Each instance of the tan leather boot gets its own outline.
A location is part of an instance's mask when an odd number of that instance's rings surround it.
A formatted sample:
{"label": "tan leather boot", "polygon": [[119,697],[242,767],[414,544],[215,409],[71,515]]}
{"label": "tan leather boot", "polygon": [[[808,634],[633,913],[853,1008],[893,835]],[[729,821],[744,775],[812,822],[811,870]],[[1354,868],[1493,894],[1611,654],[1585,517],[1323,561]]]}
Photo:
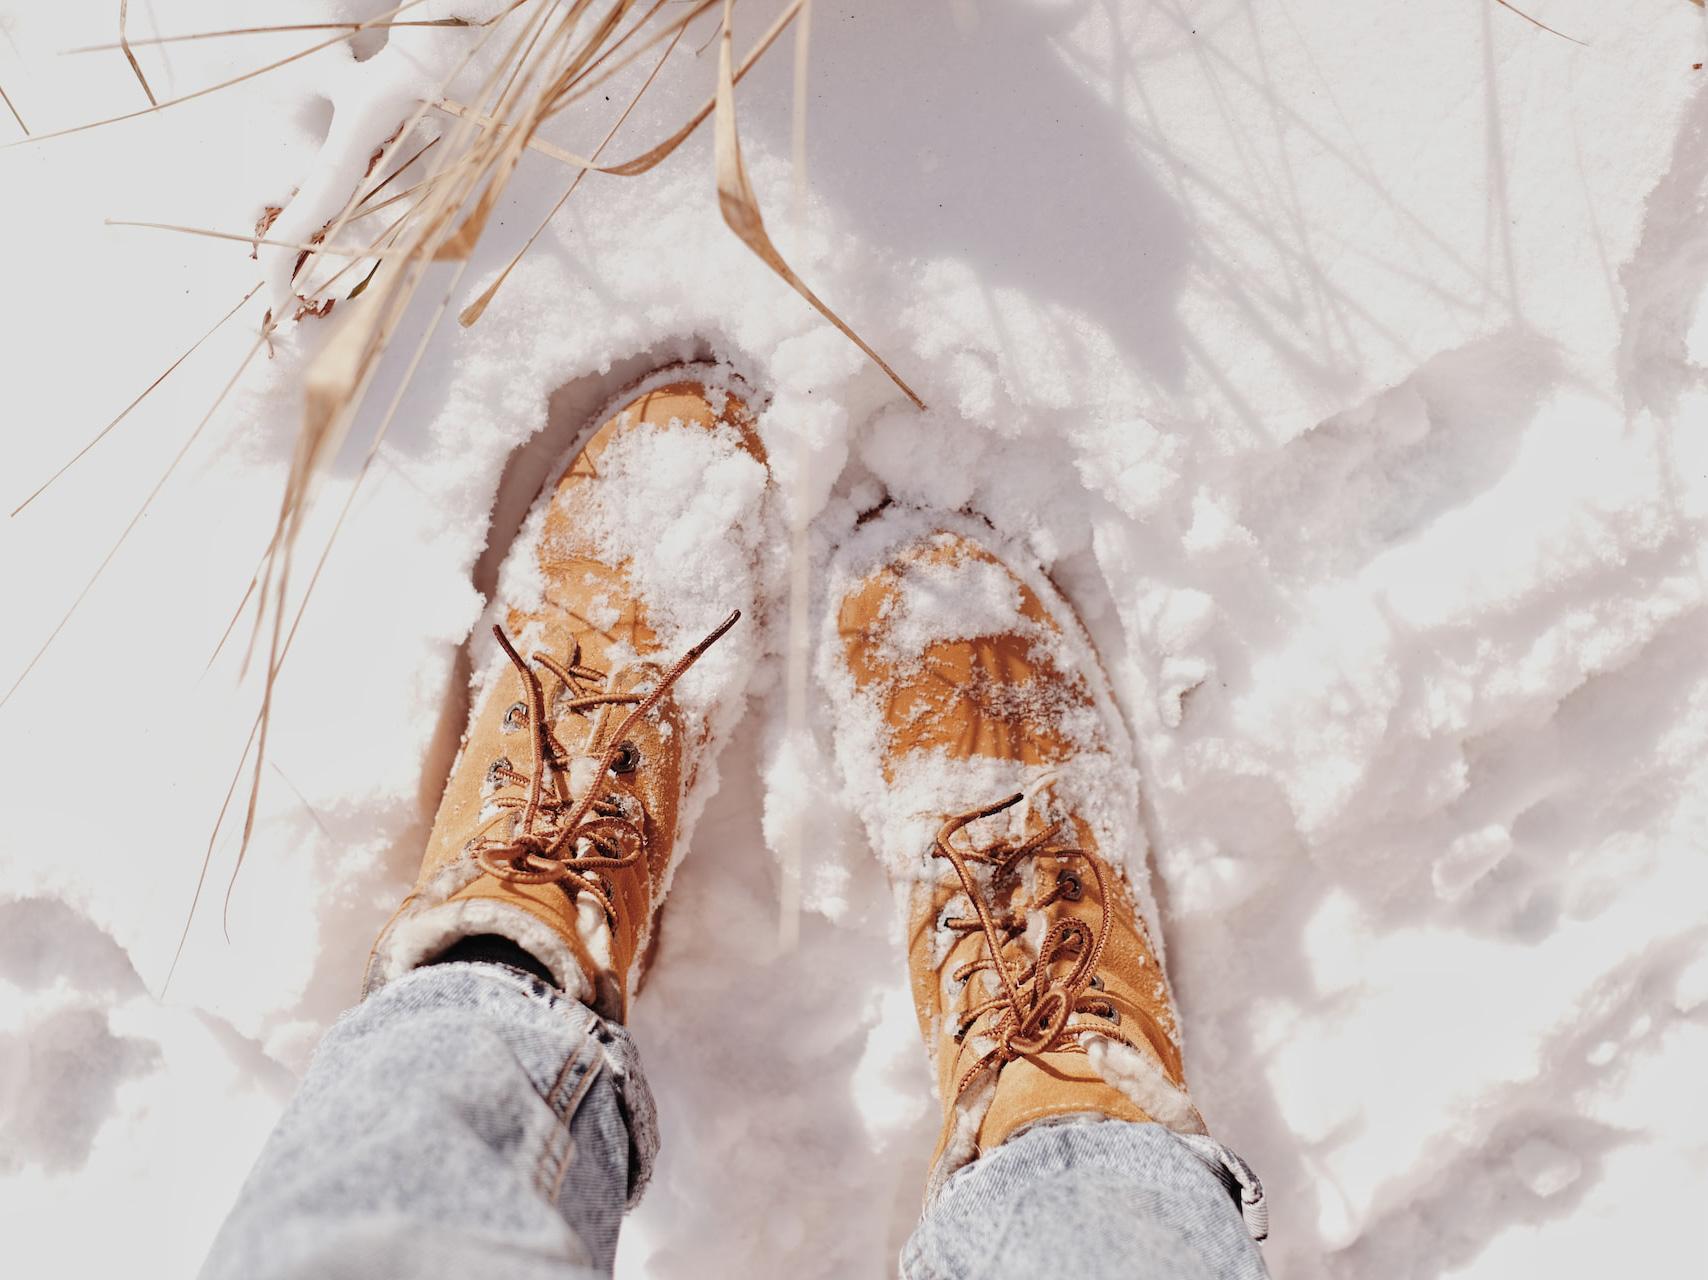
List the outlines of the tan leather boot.
{"label": "tan leather boot", "polygon": [[[717,672],[688,669],[735,624],[731,604],[756,604],[768,474],[751,415],[741,397],[704,386],[692,367],[655,375],[623,408],[597,427],[537,504],[502,572],[503,622],[495,626],[463,745],[438,809],[417,884],[380,935],[368,964],[367,991],[439,955],[465,937],[490,934],[509,938],[547,966],[558,985],[609,1018],[623,1020],[649,953],[656,916],[698,807],[700,774],[734,719],[755,648],[751,624],[719,646]],[[678,566],[654,542],[712,547],[728,580],[665,600]],[[704,526],[706,500],[716,503],[715,530]]]}
{"label": "tan leather boot", "polygon": [[1093,650],[1077,620],[1044,576],[986,548],[995,535],[972,522],[894,510],[856,533],[832,571],[836,661],[820,664],[837,709],[838,760],[865,809],[882,815],[867,824],[906,912],[909,966],[920,1027],[934,1062],[945,1120],[931,1169],[933,1191],[949,1173],[1034,1122],[1072,1115],[1157,1121],[1183,1132],[1203,1133],[1203,1122],[1186,1094],[1173,1001],[1159,951],[1120,866],[1145,867],[1132,751]]}

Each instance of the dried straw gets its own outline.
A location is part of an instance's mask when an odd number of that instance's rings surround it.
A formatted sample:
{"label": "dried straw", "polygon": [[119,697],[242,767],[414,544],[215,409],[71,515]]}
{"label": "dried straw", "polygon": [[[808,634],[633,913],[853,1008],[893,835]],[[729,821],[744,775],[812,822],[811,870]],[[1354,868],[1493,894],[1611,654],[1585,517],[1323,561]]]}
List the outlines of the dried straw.
{"label": "dried straw", "polygon": [[74,47],[63,51],[67,54],[102,52],[125,48],[130,49],[237,36],[317,31],[338,31],[353,35],[365,30],[380,29],[442,27],[465,28],[480,24],[464,18],[449,17],[437,19],[412,20],[371,23],[345,22],[297,23],[208,31]]}
{"label": "dried straw", "polygon": [[[1530,14],[1519,8],[1508,0],[1495,0],[1496,3],[1512,12],[1527,22],[1544,31],[1581,46],[1588,47],[1587,42],[1568,35],[1542,22]],[[1701,4],[1704,0],[1693,0],[1694,3]]]}
{"label": "dried straw", "polygon": [[135,75],[149,101],[151,107],[158,107],[158,102],[139,64],[127,35],[128,13],[128,0],[120,0],[119,25],[119,44]]}
{"label": "dried straw", "polygon": [[[27,139],[7,144],[8,147],[49,140],[141,117],[211,95],[286,66],[348,39],[363,31],[377,29],[387,25],[390,17],[421,4],[425,0],[406,0],[403,4],[385,14],[381,14],[331,38],[243,74],[201,89],[161,102],[154,102],[146,108],[42,134],[32,135]],[[516,0],[520,5],[528,0]]]}
{"label": "dried straw", "polygon": [[95,447],[198,349],[234,316],[263,286],[259,281],[205,332],[158,375],[103,428],[11,511],[10,516],[15,517]]}
{"label": "dried straw", "polygon": [[9,112],[27,138],[31,136],[30,131],[3,86],[0,86],[0,101],[3,101]]}
{"label": "dried straw", "polygon": [[125,526],[117,539],[95,569],[62,617],[19,675],[0,699],[0,707],[5,705],[47,652],[109,566],[163,488],[185,458],[254,357],[264,347],[273,327],[269,322],[222,389],[209,409],[190,434]]}
{"label": "dried straw", "polygon": [[756,255],[886,373],[917,407],[924,409],[924,402],[887,362],[812,291],[784,260],[769,237],[742,159],[735,118],[731,23],[735,0],[724,0],[724,25],[720,55],[715,142],[719,202],[726,223]]}
{"label": "dried straw", "polygon": [[[739,62],[733,51],[733,0],[723,0],[716,91],[674,133],[621,163],[601,158],[639,101],[657,80],[691,24],[719,0],[602,0],[515,0],[486,20],[405,21],[400,17],[423,0],[408,0],[365,22],[248,28],[129,42],[122,0],[119,44],[151,99],[149,108],[37,136],[38,141],[132,119],[211,95],[292,63],[365,31],[408,25],[482,28],[456,67],[381,147],[342,209],[305,243],[265,237],[266,226],[244,233],[157,223],[116,223],[298,250],[301,257],[293,271],[304,313],[320,315],[340,303],[325,342],[304,372],[302,421],[270,540],[227,635],[253,602],[255,614],[244,664],[261,654],[263,690],[255,722],[212,832],[172,969],[181,955],[218,839],[246,768],[249,776],[241,839],[226,895],[227,904],[253,834],[277,682],[316,582],[433,336],[526,151],[545,155],[576,170],[564,193],[490,286],[458,317],[464,325],[476,324],[514,268],[590,172],[632,178],[655,168],[714,116],[715,185],[725,223],[766,265],[880,367],[916,405],[920,398],[856,331],[814,293],[786,262],[770,238],[741,155],[733,89],[805,8],[805,0],[789,3]],[[345,503],[300,594],[292,593],[293,561],[317,480],[344,444],[379,368],[434,262],[453,261],[457,267],[372,435]],[[269,32],[333,31],[327,38],[241,75],[164,101],[155,101],[133,53],[134,46]],[[542,137],[542,127],[574,108],[651,50],[657,59],[589,156],[580,156]],[[490,42],[503,38],[494,68],[464,103],[448,93]],[[127,535],[230,391],[229,383],[126,529]],[[397,205],[402,211],[376,235],[347,236],[356,223]],[[797,104],[804,101],[805,31],[797,42]],[[103,437],[182,361],[182,356],[95,439]],[[424,146],[417,134],[431,114],[445,124]],[[352,290],[335,294],[342,278],[365,265],[368,272]],[[380,200],[380,193],[417,165],[416,180]],[[278,324],[270,312],[244,367]],[[80,602],[117,552],[116,544],[79,597]],[[799,167],[804,146],[798,124],[794,146]],[[43,647],[44,654],[71,616],[69,612]]]}

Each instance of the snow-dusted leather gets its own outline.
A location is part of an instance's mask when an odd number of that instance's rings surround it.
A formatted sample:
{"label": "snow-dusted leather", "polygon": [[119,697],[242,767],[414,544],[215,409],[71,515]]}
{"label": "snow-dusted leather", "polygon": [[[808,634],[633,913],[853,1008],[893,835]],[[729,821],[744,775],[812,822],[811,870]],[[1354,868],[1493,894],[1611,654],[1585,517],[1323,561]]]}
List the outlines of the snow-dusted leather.
{"label": "snow-dusted leather", "polygon": [[[626,569],[588,534],[594,504],[612,505],[601,460],[623,433],[648,424],[736,432],[741,446],[763,465],[763,452],[744,401],[686,378],[658,381],[598,427],[551,487],[512,555],[534,558],[536,600],[510,603],[431,832],[416,886],[376,940],[364,988],[368,992],[435,957],[463,937],[486,933],[509,937],[544,963],[562,989],[608,1018],[621,1021],[643,972],[680,841],[679,818],[712,742],[709,718],[686,709],[666,684],[683,655],[665,650]],[[533,731],[536,705],[550,731],[542,745]],[[580,813],[577,833],[563,833],[564,819]],[[547,759],[536,792],[533,774],[542,752]]]}
{"label": "snow-dusted leather", "polygon": [[[934,1192],[954,1170],[1037,1122],[1077,1114],[1162,1123],[1178,1132],[1202,1134],[1205,1126],[1186,1093],[1173,1000],[1159,957],[1118,866],[1099,850],[1095,828],[1076,811],[1073,782],[1134,776],[1109,762],[1127,755],[1124,731],[1092,683],[1103,678],[1076,619],[1039,575],[1020,576],[963,528],[900,541],[886,559],[846,586],[835,623],[855,697],[884,719],[883,774],[893,784],[910,771],[940,770],[943,832],[915,866],[899,868],[892,850],[884,859],[905,898],[912,988],[922,1034],[932,1054],[945,1116],[929,1179]],[[902,652],[900,619],[926,610],[908,591],[927,591],[953,602],[959,576],[988,599],[1004,595],[996,570],[1012,583],[1013,626],[991,632],[998,608],[958,629],[950,616],[918,653]],[[958,778],[959,765],[1008,760],[1028,782],[1025,798],[970,795],[978,767]],[[972,863],[973,889],[945,864],[945,841],[967,851],[1029,848],[1005,872],[989,860]],[[1100,938],[1095,964],[1081,962],[1078,948],[1063,946],[1046,958],[1040,983],[1037,962],[1040,941],[1069,932],[1084,950]],[[1020,1027],[1041,1000],[1066,1001],[1035,1030]],[[993,935],[1002,962],[1019,982],[1010,990],[991,961]],[[1137,793],[1098,797],[1098,803],[1137,806]],[[956,827],[957,811],[975,805],[989,811]],[[981,928],[974,894],[1000,930]],[[953,604],[930,609],[951,616]]]}

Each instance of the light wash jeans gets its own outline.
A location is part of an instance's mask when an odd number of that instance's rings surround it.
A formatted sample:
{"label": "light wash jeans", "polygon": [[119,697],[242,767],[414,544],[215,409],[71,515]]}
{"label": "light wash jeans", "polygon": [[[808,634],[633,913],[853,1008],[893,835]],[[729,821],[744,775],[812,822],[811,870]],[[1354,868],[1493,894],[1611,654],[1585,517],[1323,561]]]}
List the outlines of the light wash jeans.
{"label": "light wash jeans", "polygon": [[[653,1105],[628,1034],[531,977],[495,964],[451,963],[418,969],[370,996],[333,1026],[246,1183],[203,1268],[204,1280],[266,1280],[270,1277],[561,1280],[609,1274],[623,1212],[641,1194],[658,1147]],[[904,1251],[901,1270],[907,1277],[1143,1277],[1149,1280],[1249,1280],[1267,1275],[1251,1234],[1262,1234],[1263,1194],[1241,1161],[1210,1141],[1181,1139],[1157,1125],[1105,1121],[1037,1126],[954,1174],[936,1197]]]}

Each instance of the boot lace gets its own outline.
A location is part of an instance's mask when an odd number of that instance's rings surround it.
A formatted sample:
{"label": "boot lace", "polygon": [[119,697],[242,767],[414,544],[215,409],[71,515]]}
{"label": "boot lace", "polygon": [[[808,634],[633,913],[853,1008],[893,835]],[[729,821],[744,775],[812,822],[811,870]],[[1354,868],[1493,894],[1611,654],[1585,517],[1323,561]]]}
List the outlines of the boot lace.
{"label": "boot lace", "polygon": [[[618,797],[596,785],[627,755],[634,768],[628,731],[654,709],[685,672],[740,619],[737,609],[671,666],[649,693],[610,691],[608,675],[582,663],[578,642],[566,662],[537,651],[526,661],[500,626],[493,626],[494,636],[520,679],[525,699],[506,712],[506,725],[527,729],[532,758],[524,772],[503,757],[493,764],[487,777],[496,785],[520,790],[493,794],[488,802],[501,810],[466,846],[486,873],[516,884],[561,883],[572,898],[583,892],[592,896],[614,922],[617,911],[607,875],[636,864],[645,854],[644,811],[637,796]],[[569,786],[570,755],[551,727],[552,713],[572,712],[583,717],[622,705],[630,708],[596,760],[594,777],[578,800]],[[503,837],[488,834],[508,817],[510,830]],[[558,682],[551,699],[547,699],[546,676]]]}
{"label": "boot lace", "polygon": [[[983,933],[983,944],[975,958],[962,964],[949,977],[962,988],[978,973],[994,971],[1000,982],[995,993],[964,1008],[954,1038],[960,1043],[980,1020],[989,1018],[980,1033],[993,1044],[964,1072],[956,1086],[957,1096],[986,1068],[1046,1053],[1086,1053],[1082,1035],[1089,1033],[1138,1049],[1138,1043],[1118,1028],[1120,1013],[1106,995],[1098,970],[1111,930],[1110,889],[1101,860],[1061,839],[1066,819],[1059,819],[1019,843],[1000,841],[981,849],[959,848],[953,838],[973,822],[1003,812],[1026,798],[1018,793],[993,804],[949,818],[935,837],[931,853],[951,863],[975,915],[940,918],[941,926],[957,934]],[[1029,912],[1083,896],[1084,884],[1077,870],[1064,869],[1055,882],[1019,909],[995,910],[992,901],[1015,901],[1020,863],[1039,856],[1083,864],[1096,880],[1099,909],[1096,929],[1073,915],[1058,920],[1048,929],[1031,955],[1021,946]],[[1151,1048],[1167,1061],[1160,1038],[1167,1036],[1145,1010],[1139,1010]],[[1099,1019],[1094,1025],[1077,1018],[1083,1014]],[[982,884],[978,868],[986,869]]]}

